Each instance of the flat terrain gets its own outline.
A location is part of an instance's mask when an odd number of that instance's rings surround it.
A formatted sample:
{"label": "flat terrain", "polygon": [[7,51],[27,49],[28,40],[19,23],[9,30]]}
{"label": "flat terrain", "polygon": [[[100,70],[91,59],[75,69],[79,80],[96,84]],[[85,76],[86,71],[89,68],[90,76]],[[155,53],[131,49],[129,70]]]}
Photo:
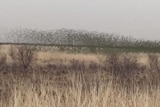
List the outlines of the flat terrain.
{"label": "flat terrain", "polygon": [[[0,63],[1,64],[0,75],[0,107],[159,107],[160,103],[160,87],[159,58],[159,54],[153,54],[149,56],[151,54],[143,53],[134,53],[102,54],[98,54],[70,53],[55,51],[36,51],[36,60],[30,64],[25,70],[22,65],[15,60],[9,55],[11,46],[5,45],[1,47],[1,56],[6,55],[6,60],[5,64]],[[16,52],[16,47],[14,47],[14,52],[18,55]]]}

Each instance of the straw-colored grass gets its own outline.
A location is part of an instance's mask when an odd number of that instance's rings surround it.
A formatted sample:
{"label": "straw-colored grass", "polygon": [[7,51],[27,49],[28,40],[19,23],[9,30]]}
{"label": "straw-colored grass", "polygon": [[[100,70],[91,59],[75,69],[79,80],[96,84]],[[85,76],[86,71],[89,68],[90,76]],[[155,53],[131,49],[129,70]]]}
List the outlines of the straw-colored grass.
{"label": "straw-colored grass", "polygon": [[[73,59],[79,61],[86,66],[93,62],[99,65],[104,65],[106,55],[96,54],[70,54],[59,52],[38,52],[38,61],[37,66],[35,65],[33,69],[28,69],[28,73],[25,69],[24,73],[22,69],[14,68],[7,72],[7,70],[0,71],[0,107],[159,107],[160,103],[160,84],[156,88],[149,84],[145,84],[141,87],[137,87],[139,86],[133,82],[133,87],[125,87],[123,83],[118,83],[121,81],[117,81],[117,78],[110,74],[106,71],[104,69],[100,68],[93,72],[89,69],[83,70],[73,70],[69,71],[66,69],[61,70],[67,72],[62,72],[56,69],[50,68],[43,68],[42,65],[53,64],[57,63],[63,65],[70,66],[70,64]],[[125,55],[137,56],[138,62],[147,66],[148,64],[148,59],[147,54],[135,54],[131,53]],[[6,54],[10,51],[7,45],[3,49]],[[144,74],[140,74],[137,78],[143,79]],[[150,74],[146,74],[146,78]],[[19,71],[13,71],[17,69]],[[10,61],[8,59],[8,64]]]}
{"label": "straw-colored grass", "polygon": [[[83,79],[83,75],[70,74],[66,75],[60,77],[52,75],[52,79],[50,78],[44,77],[48,75],[39,74],[38,73],[36,77],[33,72],[29,77],[20,77],[20,75],[8,74],[5,75],[1,74],[0,101],[0,107],[159,107],[160,103],[160,86],[156,89],[152,90],[152,93],[148,90],[153,88],[144,89],[146,90],[142,92],[139,88],[135,88],[134,92],[132,91],[126,92],[128,91],[124,90],[121,86],[115,86],[118,84],[114,84],[112,80],[106,83],[100,82],[105,78],[98,79],[100,85],[94,84],[88,87],[85,85],[85,81]],[[98,77],[97,73],[95,75],[91,77],[93,80],[98,78]],[[56,79],[59,78],[58,80]]]}

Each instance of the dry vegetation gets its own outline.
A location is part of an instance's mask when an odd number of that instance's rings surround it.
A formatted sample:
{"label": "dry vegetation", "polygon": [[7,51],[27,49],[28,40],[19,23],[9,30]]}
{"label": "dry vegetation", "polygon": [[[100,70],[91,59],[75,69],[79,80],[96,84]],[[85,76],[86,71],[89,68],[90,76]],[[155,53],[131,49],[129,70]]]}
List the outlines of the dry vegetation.
{"label": "dry vegetation", "polygon": [[33,48],[28,46],[4,46],[0,49],[5,52],[0,54],[0,107],[159,107],[160,103],[160,77],[159,56],[158,54],[130,53],[114,53],[105,55],[99,54],[71,54],[56,52],[45,52],[37,51]]}

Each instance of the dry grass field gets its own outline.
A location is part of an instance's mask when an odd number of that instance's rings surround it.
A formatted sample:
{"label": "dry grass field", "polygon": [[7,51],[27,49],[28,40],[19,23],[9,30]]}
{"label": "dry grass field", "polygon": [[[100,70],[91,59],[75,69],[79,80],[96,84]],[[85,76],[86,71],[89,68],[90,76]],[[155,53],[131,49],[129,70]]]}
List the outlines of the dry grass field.
{"label": "dry grass field", "polygon": [[[159,107],[160,103],[160,79],[159,58],[158,54],[137,53],[133,53],[109,54],[108,55],[102,54],[78,54],[58,52],[46,52],[36,51],[36,60],[32,62],[29,66],[22,68],[24,63],[20,63],[21,60],[29,55],[21,57],[16,57],[14,60],[13,56],[9,55],[10,51],[10,46],[4,46],[0,49],[3,51],[0,56],[6,55],[5,61],[0,61],[0,69],[0,107]],[[16,48],[14,48],[15,55],[22,55],[27,51],[16,51]]]}

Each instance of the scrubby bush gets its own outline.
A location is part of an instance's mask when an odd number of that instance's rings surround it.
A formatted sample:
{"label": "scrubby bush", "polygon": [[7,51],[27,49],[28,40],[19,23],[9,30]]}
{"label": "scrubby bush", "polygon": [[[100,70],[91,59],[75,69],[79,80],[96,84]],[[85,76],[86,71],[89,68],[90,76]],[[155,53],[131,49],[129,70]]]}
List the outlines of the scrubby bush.
{"label": "scrubby bush", "polygon": [[7,64],[7,58],[5,53],[3,52],[1,46],[0,49],[0,71],[4,70],[6,68]]}
{"label": "scrubby bush", "polygon": [[23,67],[25,69],[30,68],[28,67],[32,67],[31,66],[36,60],[37,54],[36,56],[35,48],[34,48],[30,46],[24,45],[20,46],[17,46],[11,47],[9,55],[10,55],[12,59],[16,64],[17,65]]}
{"label": "scrubby bush", "polygon": [[148,61],[150,69],[156,71],[160,71],[159,64],[159,56],[156,54],[149,54],[148,57]]}
{"label": "scrubby bush", "polygon": [[107,55],[106,60],[106,66],[107,64],[106,68],[109,69],[107,70],[113,72],[118,70],[119,69],[119,65],[120,61],[119,63],[120,59],[119,61],[120,55],[119,54],[113,53],[111,55],[111,53]]}
{"label": "scrubby bush", "polygon": [[127,54],[112,53],[107,55],[105,63],[106,63],[106,67],[107,71],[112,73],[112,75],[116,77],[120,77],[122,79],[128,80],[127,81],[132,79],[132,78],[136,71],[137,74],[140,70],[141,72],[141,70],[143,66],[141,66],[138,62],[136,57],[132,56],[130,56]]}
{"label": "scrubby bush", "polygon": [[4,70],[5,69],[7,64],[6,59],[6,55],[4,54],[0,54],[0,70]]}

